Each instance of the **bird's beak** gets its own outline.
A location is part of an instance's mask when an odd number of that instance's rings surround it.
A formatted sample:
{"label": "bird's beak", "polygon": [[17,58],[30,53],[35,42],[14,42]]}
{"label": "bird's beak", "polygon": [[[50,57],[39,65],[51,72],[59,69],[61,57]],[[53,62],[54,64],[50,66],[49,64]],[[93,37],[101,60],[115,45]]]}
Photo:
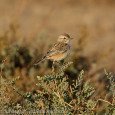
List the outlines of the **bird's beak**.
{"label": "bird's beak", "polygon": [[70,40],[74,39],[75,38],[70,38]]}

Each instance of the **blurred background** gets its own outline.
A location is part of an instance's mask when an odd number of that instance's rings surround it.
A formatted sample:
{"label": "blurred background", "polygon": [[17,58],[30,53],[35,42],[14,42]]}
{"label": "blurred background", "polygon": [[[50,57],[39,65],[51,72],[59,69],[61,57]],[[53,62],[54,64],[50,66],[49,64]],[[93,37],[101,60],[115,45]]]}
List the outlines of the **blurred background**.
{"label": "blurred background", "polygon": [[[67,33],[74,38],[71,42],[72,46],[71,48],[71,52],[69,56],[65,61],[74,61],[73,65],[65,72],[70,77],[68,78],[72,80],[77,78],[77,76],[82,69],[85,71],[85,80],[91,80],[96,90],[94,97],[100,97],[100,96],[104,97],[107,91],[106,86],[108,82],[104,73],[104,67],[115,76],[115,45],[115,0],[57,0],[59,1],[50,0],[0,0],[0,66],[4,65],[2,69],[2,74],[4,78],[10,79],[20,76],[20,80],[15,84],[19,87],[21,91],[26,92],[31,91],[35,92],[36,88],[37,90],[36,83],[37,83],[36,78],[37,75],[43,76],[45,74],[51,74],[51,61],[46,61],[41,63],[35,67],[31,65],[34,60],[40,58],[50,46],[52,43],[56,42],[58,36],[63,33]],[[21,100],[19,96],[14,99],[14,95],[12,93],[12,100]],[[110,97],[107,98],[111,101]]]}

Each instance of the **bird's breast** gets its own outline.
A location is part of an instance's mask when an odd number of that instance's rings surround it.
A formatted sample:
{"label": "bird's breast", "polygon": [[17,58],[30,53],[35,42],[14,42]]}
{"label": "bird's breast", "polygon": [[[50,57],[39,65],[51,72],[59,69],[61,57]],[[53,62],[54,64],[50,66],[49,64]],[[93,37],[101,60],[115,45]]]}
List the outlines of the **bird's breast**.
{"label": "bird's breast", "polygon": [[51,59],[55,61],[59,61],[62,60],[68,56],[69,52],[68,50],[67,52],[66,52],[59,54],[58,54],[54,56],[49,57],[49,59]]}

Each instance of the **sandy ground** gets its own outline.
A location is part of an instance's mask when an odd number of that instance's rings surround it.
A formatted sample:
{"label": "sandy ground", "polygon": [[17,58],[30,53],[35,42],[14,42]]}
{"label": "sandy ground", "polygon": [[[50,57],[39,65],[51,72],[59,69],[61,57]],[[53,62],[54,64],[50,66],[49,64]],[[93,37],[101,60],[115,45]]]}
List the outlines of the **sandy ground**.
{"label": "sandy ground", "polygon": [[[57,36],[64,32],[68,33],[74,38],[75,38],[72,42],[72,49],[76,48],[77,43],[78,39],[82,36],[81,30],[84,26],[85,27],[85,31],[87,34],[87,38],[84,51],[83,54],[87,56],[91,59],[95,56],[105,57],[101,61],[98,62],[96,67],[98,68],[100,67],[109,69],[109,70],[114,72],[115,66],[115,52],[114,54],[115,48],[115,4],[114,0],[100,0],[102,1],[97,0],[96,2],[91,2],[91,0],[60,0],[56,1],[52,0],[6,0],[0,0],[0,33],[1,35],[3,31],[7,30],[9,26],[14,20],[18,20],[20,27],[21,33],[28,39],[30,39],[33,35],[33,37],[38,35],[44,32],[46,33],[48,37],[52,38],[52,42],[56,40]],[[108,55],[108,52],[112,52],[110,53]]]}

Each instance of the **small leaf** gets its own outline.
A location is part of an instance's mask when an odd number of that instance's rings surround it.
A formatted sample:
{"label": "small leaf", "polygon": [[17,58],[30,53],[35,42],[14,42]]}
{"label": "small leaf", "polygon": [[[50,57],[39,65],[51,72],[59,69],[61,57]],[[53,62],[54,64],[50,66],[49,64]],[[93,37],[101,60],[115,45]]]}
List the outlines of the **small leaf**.
{"label": "small leaf", "polygon": [[36,79],[41,80],[41,77],[39,76],[36,77],[38,78]]}
{"label": "small leaf", "polygon": [[109,75],[109,74],[106,69],[104,69],[105,75]]}

